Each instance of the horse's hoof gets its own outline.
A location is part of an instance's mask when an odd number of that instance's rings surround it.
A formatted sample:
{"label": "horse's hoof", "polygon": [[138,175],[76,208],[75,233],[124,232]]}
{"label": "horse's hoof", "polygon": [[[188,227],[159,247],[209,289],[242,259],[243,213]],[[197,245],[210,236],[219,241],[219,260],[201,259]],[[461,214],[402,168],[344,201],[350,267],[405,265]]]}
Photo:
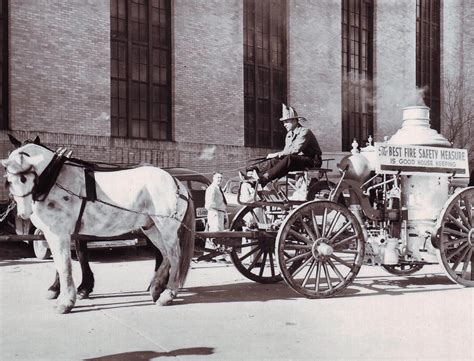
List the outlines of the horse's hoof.
{"label": "horse's hoof", "polygon": [[48,290],[46,293],[46,299],[50,300],[57,299],[59,295],[59,291],[53,290]]}
{"label": "horse's hoof", "polygon": [[150,292],[150,294],[152,298],[153,302],[156,302],[165,289],[166,288],[158,287],[151,287]]}
{"label": "horse's hoof", "polygon": [[56,312],[59,314],[65,314],[70,313],[73,307],[73,305],[68,305],[58,304],[56,307]]}
{"label": "horse's hoof", "polygon": [[77,293],[77,298],[81,300],[84,299],[89,299],[90,291],[84,290],[78,290]]}
{"label": "horse's hoof", "polygon": [[165,306],[170,305],[176,296],[176,292],[168,289],[161,293],[161,294],[157,301],[154,303],[159,306]]}

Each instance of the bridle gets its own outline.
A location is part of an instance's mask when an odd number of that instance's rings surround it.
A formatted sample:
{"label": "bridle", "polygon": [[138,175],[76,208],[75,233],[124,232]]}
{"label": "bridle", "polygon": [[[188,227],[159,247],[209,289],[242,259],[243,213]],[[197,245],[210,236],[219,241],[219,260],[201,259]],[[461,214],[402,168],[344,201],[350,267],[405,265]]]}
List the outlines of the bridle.
{"label": "bridle", "polygon": [[3,176],[7,178],[7,174],[19,177],[21,183],[25,183],[26,181],[26,175],[28,175],[33,174],[34,176],[33,186],[30,191],[24,194],[20,195],[15,194],[11,192],[10,187],[8,180],[5,181],[6,185],[9,189],[10,194],[14,197],[23,198],[27,197],[33,194],[35,191],[37,185],[38,177],[37,173],[34,170],[34,168],[31,164],[27,169],[19,172],[10,172],[7,167],[5,170],[6,174]]}

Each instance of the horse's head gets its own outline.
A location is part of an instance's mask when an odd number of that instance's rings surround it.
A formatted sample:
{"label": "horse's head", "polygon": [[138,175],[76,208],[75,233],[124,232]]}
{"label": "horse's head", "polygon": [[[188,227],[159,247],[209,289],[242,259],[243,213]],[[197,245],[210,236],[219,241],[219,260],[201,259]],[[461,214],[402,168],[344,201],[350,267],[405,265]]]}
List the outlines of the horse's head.
{"label": "horse's head", "polygon": [[27,220],[32,214],[32,207],[33,195],[38,177],[44,169],[48,162],[46,158],[45,148],[33,143],[29,143],[14,150],[7,159],[2,160],[2,164],[5,168],[5,172],[6,184],[10,193],[17,204],[17,212],[20,217]]}

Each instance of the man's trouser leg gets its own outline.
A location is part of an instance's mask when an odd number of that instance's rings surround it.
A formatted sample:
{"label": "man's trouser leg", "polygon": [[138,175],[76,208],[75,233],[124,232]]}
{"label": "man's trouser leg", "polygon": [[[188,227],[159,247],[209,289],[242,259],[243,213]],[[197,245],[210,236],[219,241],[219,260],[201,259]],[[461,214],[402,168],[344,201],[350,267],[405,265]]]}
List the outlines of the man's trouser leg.
{"label": "man's trouser leg", "polygon": [[293,171],[302,170],[308,167],[312,167],[314,162],[312,158],[306,156],[292,155],[287,155],[281,159],[277,160],[265,173],[261,174],[261,177],[269,181],[282,177],[288,174],[288,172]]}

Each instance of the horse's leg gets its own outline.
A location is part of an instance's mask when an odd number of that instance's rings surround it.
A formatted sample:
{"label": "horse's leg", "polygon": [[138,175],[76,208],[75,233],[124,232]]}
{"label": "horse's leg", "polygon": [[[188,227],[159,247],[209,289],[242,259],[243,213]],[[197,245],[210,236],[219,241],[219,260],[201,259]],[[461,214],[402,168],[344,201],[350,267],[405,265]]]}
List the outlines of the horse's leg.
{"label": "horse's leg", "polygon": [[56,271],[55,275],[55,279],[53,283],[49,288],[46,294],[46,298],[49,299],[55,299],[59,296],[60,290],[60,286],[59,275],[57,271]]}
{"label": "horse's leg", "polygon": [[181,223],[175,222],[165,224],[159,219],[155,217],[152,217],[156,227],[152,227],[151,229],[155,229],[159,236],[159,242],[157,245],[162,252],[164,257],[166,260],[162,264],[169,263],[169,276],[165,291],[162,292],[156,303],[159,305],[169,305],[176,296],[180,285],[178,281],[179,263],[181,252],[179,245],[179,240],[177,236],[177,231],[180,224]]}
{"label": "horse's leg", "polygon": [[158,300],[160,296],[165,289],[169,279],[169,274],[170,264],[168,260],[163,255],[159,248],[163,249],[163,243],[159,232],[156,227],[152,227],[149,229],[143,231],[145,234],[155,246],[155,272],[152,279],[150,283],[150,293],[154,302]]}
{"label": "horse's leg", "polygon": [[78,299],[85,299],[89,298],[89,294],[93,291],[94,285],[94,276],[89,264],[88,252],[87,243],[86,241],[75,240],[76,254],[81,267],[82,275],[82,281],[77,290],[77,295]]}
{"label": "horse's leg", "polygon": [[72,276],[72,271],[71,256],[69,236],[64,235],[62,236],[56,234],[45,232],[45,237],[50,247],[58,274],[61,287],[56,310],[60,314],[69,313],[74,306],[76,299],[76,291]]}

